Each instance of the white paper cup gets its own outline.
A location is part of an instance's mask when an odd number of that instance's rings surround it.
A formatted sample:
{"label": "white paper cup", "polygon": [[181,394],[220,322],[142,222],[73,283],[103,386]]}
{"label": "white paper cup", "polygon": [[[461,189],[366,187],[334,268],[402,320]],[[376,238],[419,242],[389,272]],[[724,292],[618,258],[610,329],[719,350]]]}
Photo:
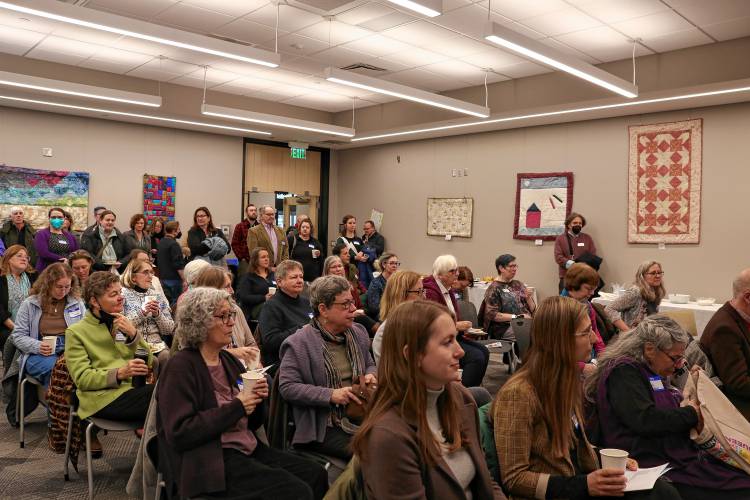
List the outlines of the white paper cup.
{"label": "white paper cup", "polygon": [[268,290],[269,293],[274,294],[276,293],[277,288],[275,287],[269,287]]}
{"label": "white paper cup", "polygon": [[601,449],[600,452],[602,467],[604,469],[616,469],[624,471],[625,469],[628,456],[628,452],[620,449]]}
{"label": "white paper cup", "polygon": [[43,338],[42,342],[47,345],[51,348],[53,352],[55,351],[57,339],[57,336],[43,336]]}
{"label": "white paper cup", "polygon": [[256,371],[249,371],[242,374],[243,388],[243,392],[251,392],[258,381],[264,378],[263,374]]}

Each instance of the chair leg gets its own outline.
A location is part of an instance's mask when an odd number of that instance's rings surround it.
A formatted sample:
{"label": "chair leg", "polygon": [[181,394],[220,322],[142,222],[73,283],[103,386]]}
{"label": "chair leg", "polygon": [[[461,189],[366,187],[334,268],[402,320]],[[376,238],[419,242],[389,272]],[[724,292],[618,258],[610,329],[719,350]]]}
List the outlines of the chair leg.
{"label": "chair leg", "polygon": [[26,379],[24,378],[20,382],[18,391],[16,408],[17,414],[17,420],[20,425],[20,448],[24,449],[25,445],[24,433],[25,431],[24,425],[25,417],[25,410],[24,406],[25,398],[24,396],[26,383]]}
{"label": "chair leg", "polygon": [[156,481],[155,496],[155,500],[160,500],[161,496],[161,492],[163,485],[163,474],[160,472],[158,472]]}
{"label": "chair leg", "polygon": [[93,500],[93,474],[92,465],[91,442],[91,435],[94,425],[91,421],[86,428],[86,453],[87,465],[88,487],[88,496],[89,500]]}
{"label": "chair leg", "polygon": [[69,470],[70,452],[72,441],[72,430],[74,419],[76,413],[71,407],[68,423],[65,452],[64,476],[65,482],[70,480],[69,474]]}

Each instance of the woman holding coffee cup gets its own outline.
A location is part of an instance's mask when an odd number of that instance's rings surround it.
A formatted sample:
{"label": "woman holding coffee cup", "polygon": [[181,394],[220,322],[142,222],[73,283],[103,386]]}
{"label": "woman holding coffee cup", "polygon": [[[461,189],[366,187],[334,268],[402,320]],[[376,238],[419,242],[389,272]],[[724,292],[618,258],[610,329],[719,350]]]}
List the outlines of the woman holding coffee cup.
{"label": "woman holding coffee cup", "polygon": [[[545,299],[537,310],[532,328],[532,344],[521,368],[501,389],[495,399],[492,412],[496,448],[504,487],[515,498],[566,498],[572,500],[606,496],[623,496],[626,482],[623,468],[608,468],[600,469],[595,451],[589,442],[584,429],[581,380],[577,362],[588,361],[596,338],[592,330],[589,316],[584,305],[570,298],[556,296]],[[666,482],[659,480],[652,491],[626,493],[627,498],[650,499],[680,499],[679,494]],[[630,459],[627,469],[637,469],[637,464]]]}
{"label": "woman holding coffee cup", "polygon": [[296,427],[292,443],[296,447],[348,460],[352,455],[348,445],[358,425],[347,416],[346,407],[350,403],[363,404],[351,388],[354,383],[372,384],[376,382],[374,362],[369,352],[370,342],[366,330],[361,325],[353,323],[355,308],[351,293],[351,285],[345,278],[338,276],[325,276],[314,281],[310,288],[310,301],[313,311],[313,320],[285,340],[281,347],[281,363],[278,373],[280,395],[292,405],[293,415]]}
{"label": "woman holding coffee cup", "polygon": [[46,387],[49,382],[50,375],[59,354],[64,350],[66,329],[81,320],[85,311],[85,306],[81,298],[71,270],[66,264],[57,263],[49,266],[41,273],[31,289],[29,295],[21,304],[17,312],[13,331],[10,338],[21,354],[19,373],[30,375],[40,381]]}
{"label": "woman holding coffee cup", "polygon": [[303,265],[304,281],[309,283],[322,275],[323,264],[325,257],[325,250],[319,241],[312,236],[314,228],[311,221],[307,219],[299,223],[298,234],[292,231],[288,238],[289,250],[289,258],[298,261]]}
{"label": "woman holding coffee cup", "polygon": [[232,327],[238,314],[232,306],[230,294],[223,290],[205,287],[197,287],[185,293],[178,311],[176,335],[183,348],[173,356],[161,378],[157,392],[157,424],[159,439],[165,446],[167,491],[175,490],[180,498],[206,496],[239,499],[274,498],[321,499],[327,488],[327,473],[322,466],[298,456],[271,448],[255,437],[254,430],[263,424],[263,412],[260,407],[268,396],[268,384],[262,376],[256,379],[245,377],[245,367],[223,348],[232,341]]}
{"label": "woman holding coffee cup", "polygon": [[266,301],[272,298],[276,290],[277,284],[275,278],[274,271],[270,269],[271,262],[269,251],[261,247],[256,247],[250,253],[248,265],[248,272],[242,275],[238,285],[237,296],[245,316],[248,321],[258,319],[260,312]]}

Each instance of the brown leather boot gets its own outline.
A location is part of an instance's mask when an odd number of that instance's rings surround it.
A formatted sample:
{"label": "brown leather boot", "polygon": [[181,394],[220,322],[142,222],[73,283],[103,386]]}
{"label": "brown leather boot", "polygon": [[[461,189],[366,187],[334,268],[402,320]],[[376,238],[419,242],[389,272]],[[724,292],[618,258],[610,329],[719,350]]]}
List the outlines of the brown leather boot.
{"label": "brown leather boot", "polygon": [[103,451],[102,446],[96,434],[93,434],[91,441],[91,454],[93,459],[97,459],[103,457]]}

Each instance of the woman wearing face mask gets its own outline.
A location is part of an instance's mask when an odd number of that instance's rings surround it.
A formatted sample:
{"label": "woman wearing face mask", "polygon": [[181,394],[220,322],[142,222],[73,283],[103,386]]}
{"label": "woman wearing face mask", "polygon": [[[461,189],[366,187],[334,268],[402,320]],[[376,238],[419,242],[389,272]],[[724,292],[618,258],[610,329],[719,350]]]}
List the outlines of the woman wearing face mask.
{"label": "woman wearing face mask", "polygon": [[599,282],[599,278],[598,274],[594,269],[587,265],[582,263],[575,263],[567,270],[565,278],[565,288],[561,295],[570,297],[586,306],[593,331],[596,337],[596,341],[592,353],[591,359],[587,362],[579,361],[578,364],[585,378],[591,375],[596,369],[596,358],[605,351],[605,344],[600,333],[599,326],[602,322],[593,306],[590,300]]}
{"label": "woman wearing face mask", "polygon": [[78,245],[73,235],[63,229],[65,219],[63,210],[59,208],[53,208],[48,211],[49,222],[50,224],[48,228],[37,231],[34,240],[34,246],[37,256],[36,269],[40,272],[44,270],[49,265],[56,262],[68,263],[67,256],[72,252],[78,249]]}
{"label": "woman wearing face mask", "polygon": [[587,254],[596,255],[597,251],[593,240],[590,235],[582,232],[583,227],[586,225],[586,219],[580,214],[573,212],[565,219],[565,229],[563,233],[556,238],[554,248],[554,257],[559,269],[559,283],[558,292],[562,292],[564,285],[564,279],[566,270],[575,263],[577,259]]}
{"label": "woman wearing face mask", "polygon": [[122,273],[129,262],[131,247],[130,243],[115,226],[116,216],[111,210],[103,210],[100,215],[100,223],[89,228],[82,236],[82,248],[88,251],[95,259],[94,270],[115,271]]}

